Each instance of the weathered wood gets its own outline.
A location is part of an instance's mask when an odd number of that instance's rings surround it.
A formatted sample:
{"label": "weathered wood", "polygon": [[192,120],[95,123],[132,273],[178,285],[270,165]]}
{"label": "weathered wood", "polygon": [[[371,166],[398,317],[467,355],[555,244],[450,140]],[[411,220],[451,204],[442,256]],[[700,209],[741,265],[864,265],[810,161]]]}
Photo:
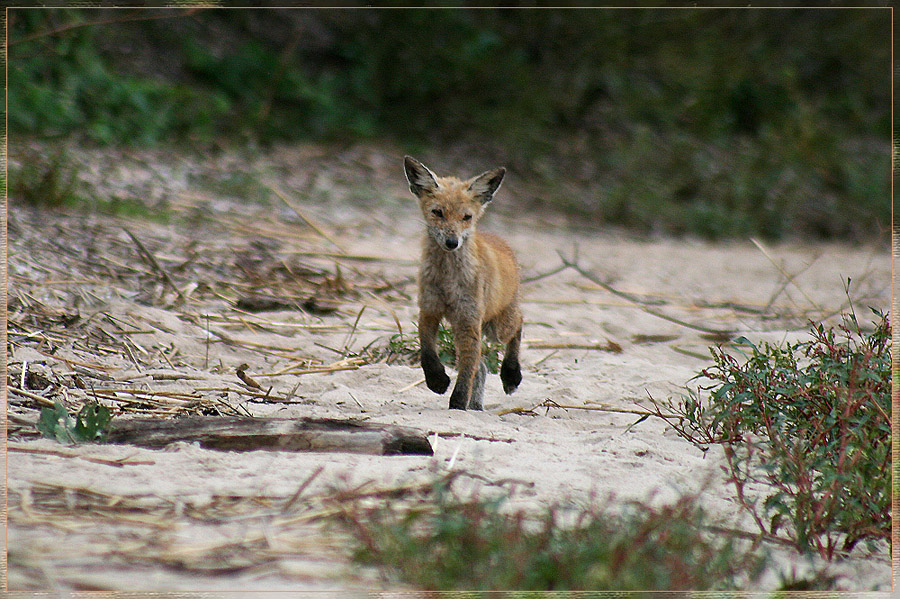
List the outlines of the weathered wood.
{"label": "weathered wood", "polygon": [[283,451],[334,451],[383,455],[434,455],[425,433],[415,428],[351,420],[325,419],[305,419],[197,416],[162,420],[157,418],[141,418],[112,421],[108,442],[156,448],[180,441],[191,443],[196,441],[204,448],[235,451],[266,450]]}

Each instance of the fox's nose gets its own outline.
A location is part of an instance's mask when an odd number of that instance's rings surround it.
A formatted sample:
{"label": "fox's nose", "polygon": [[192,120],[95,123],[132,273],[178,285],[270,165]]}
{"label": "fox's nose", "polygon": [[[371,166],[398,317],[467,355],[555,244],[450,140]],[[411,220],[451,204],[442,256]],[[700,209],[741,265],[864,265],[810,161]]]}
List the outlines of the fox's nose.
{"label": "fox's nose", "polygon": [[448,237],[445,241],[445,245],[447,249],[452,250],[456,249],[459,245],[459,240],[455,237]]}

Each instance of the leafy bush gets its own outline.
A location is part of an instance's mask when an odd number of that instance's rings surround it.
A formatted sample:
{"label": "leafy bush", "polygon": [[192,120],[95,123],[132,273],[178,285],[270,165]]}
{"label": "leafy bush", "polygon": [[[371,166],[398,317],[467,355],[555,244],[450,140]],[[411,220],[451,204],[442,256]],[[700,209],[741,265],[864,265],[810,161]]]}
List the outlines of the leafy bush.
{"label": "leafy bush", "polygon": [[508,494],[490,499],[478,498],[462,499],[452,491],[452,475],[435,481],[425,493],[408,503],[397,498],[372,504],[363,501],[341,505],[339,516],[356,543],[354,558],[360,562],[377,565],[390,575],[427,590],[720,590],[741,588],[757,576],[766,561],[726,535],[710,536],[704,529],[708,518],[691,497],[657,508],[632,502],[624,514],[614,514],[594,508],[569,512],[553,506],[534,514],[507,508]]}
{"label": "leafy bush", "polygon": [[728,475],[742,507],[750,514],[765,536],[786,535],[800,551],[813,551],[830,560],[840,551],[848,551],[861,541],[889,541],[891,532],[891,331],[887,316],[876,311],[878,319],[873,333],[864,335],[853,313],[836,329],[813,323],[810,341],[779,347],[766,343],[759,347],[742,338],[738,342],[750,352],[742,362],[718,348],[712,351],[715,365],[702,371],[701,376],[712,381],[708,402],[695,393],[664,405],[668,418],[680,435],[699,446],[724,444]]}
{"label": "leafy bush", "polygon": [[[100,53],[97,47],[98,29],[85,27],[58,34],[26,39],[14,46],[8,57],[8,114],[10,135],[33,132],[55,137],[77,134],[99,144],[125,143],[148,145],[179,137],[210,139],[229,107],[221,92],[197,90],[193,87],[127,75],[113,67]],[[77,11],[68,9],[57,12],[42,10],[16,10],[11,33],[25,36],[52,29],[56,19],[60,17],[72,23],[85,22],[89,17]]]}

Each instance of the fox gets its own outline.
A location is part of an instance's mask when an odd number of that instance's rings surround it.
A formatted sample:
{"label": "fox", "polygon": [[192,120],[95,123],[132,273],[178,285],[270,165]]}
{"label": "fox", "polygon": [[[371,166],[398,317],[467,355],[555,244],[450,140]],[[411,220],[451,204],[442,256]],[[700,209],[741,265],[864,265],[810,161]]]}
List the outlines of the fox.
{"label": "fox", "polygon": [[476,232],[476,225],[497,192],[506,173],[505,167],[496,168],[464,181],[456,177],[438,177],[421,162],[410,156],[404,156],[404,168],[410,191],[418,200],[426,226],[418,278],[418,326],[421,365],[427,387],[436,394],[444,394],[449,387],[450,380],[437,354],[436,342],[439,325],[446,318],[453,332],[457,353],[457,379],[449,400],[449,409],[483,410],[484,386],[487,370],[482,358],[482,336],[506,345],[499,373],[504,392],[511,395],[523,380],[519,358],[523,324],[520,302],[520,268],[513,251],[504,240],[493,234]]}

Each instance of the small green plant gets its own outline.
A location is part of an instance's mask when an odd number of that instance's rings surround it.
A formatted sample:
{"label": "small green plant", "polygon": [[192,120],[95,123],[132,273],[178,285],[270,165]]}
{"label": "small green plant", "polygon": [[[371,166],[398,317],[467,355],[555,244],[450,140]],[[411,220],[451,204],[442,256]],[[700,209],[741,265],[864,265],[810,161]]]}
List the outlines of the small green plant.
{"label": "small green plant", "polygon": [[[405,355],[411,360],[417,359],[419,350],[418,336],[399,333],[392,336],[388,343],[388,358],[389,362],[392,356]],[[442,324],[439,328],[437,338],[438,356],[445,365],[455,367],[456,363],[456,350],[452,331]],[[504,346],[500,343],[483,340],[482,351],[482,358],[489,372],[493,374],[498,373],[501,360],[501,353]]]}
{"label": "small green plant", "polygon": [[[891,330],[887,316],[873,309],[878,318],[872,333],[864,335],[853,312],[835,329],[812,323],[811,340],[779,348],[767,343],[757,346],[742,338],[737,342],[750,352],[740,361],[720,348],[711,350],[715,364],[698,375],[712,381],[708,402],[693,391],[676,402],[666,402],[667,418],[681,436],[702,448],[714,443],[724,445],[728,476],[740,503],[767,537],[786,535],[799,551],[814,551],[830,561],[838,551],[848,551],[861,541],[867,541],[875,551],[878,542],[891,540]],[[657,403],[657,415],[664,415]]]}
{"label": "small green plant", "polygon": [[401,333],[396,333],[389,338],[387,349],[387,358],[389,362],[398,357],[405,357],[411,361],[418,351],[418,344],[417,337],[413,335]]}
{"label": "small green plant", "polygon": [[31,206],[59,207],[67,205],[74,205],[83,199],[80,193],[80,182],[75,168],[62,148],[49,157],[29,155],[23,166],[10,171],[9,191],[12,198],[20,200]]}
{"label": "small green plant", "polygon": [[439,327],[437,335],[437,350],[439,359],[445,364],[449,366],[455,366],[456,362],[456,352],[454,336],[452,330],[447,328],[442,323]]}
{"label": "small green plant", "polygon": [[508,494],[495,498],[459,498],[451,488],[450,476],[435,481],[424,493],[407,501],[394,500],[375,504],[359,502],[341,505],[340,519],[355,542],[354,558],[359,562],[378,566],[388,575],[427,590],[719,590],[736,589],[754,580],[764,566],[765,559],[736,543],[727,535],[709,535],[704,529],[708,518],[692,496],[659,508],[632,502],[622,514],[608,509],[587,508],[572,510],[550,507],[535,513],[507,509]]}
{"label": "small green plant", "polygon": [[44,437],[54,439],[61,443],[102,443],[107,440],[111,418],[110,410],[97,402],[89,402],[82,408],[74,418],[68,412],[65,406],[57,400],[53,408],[42,408],[37,428]]}

